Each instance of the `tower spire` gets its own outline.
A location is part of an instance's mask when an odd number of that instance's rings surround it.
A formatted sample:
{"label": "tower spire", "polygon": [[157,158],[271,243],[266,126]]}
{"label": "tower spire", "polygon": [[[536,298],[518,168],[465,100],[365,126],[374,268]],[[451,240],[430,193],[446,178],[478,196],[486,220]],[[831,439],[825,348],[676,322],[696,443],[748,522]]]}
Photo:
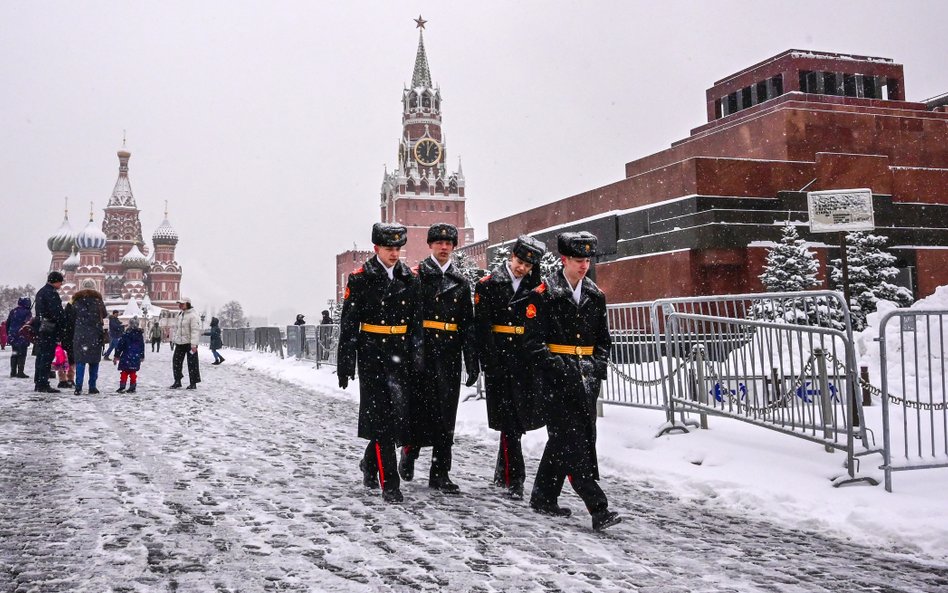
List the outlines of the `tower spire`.
{"label": "tower spire", "polygon": [[418,19],[414,19],[419,30],[419,40],[414,67],[412,81],[412,88],[425,87],[432,87],[431,75],[425,49],[423,37],[423,32],[426,21],[419,15]]}
{"label": "tower spire", "polygon": [[90,214],[89,223],[93,222],[94,218],[94,202],[90,200]]}
{"label": "tower spire", "polygon": [[64,199],[65,203],[64,212],[64,220],[68,220],[68,197],[67,195]]}

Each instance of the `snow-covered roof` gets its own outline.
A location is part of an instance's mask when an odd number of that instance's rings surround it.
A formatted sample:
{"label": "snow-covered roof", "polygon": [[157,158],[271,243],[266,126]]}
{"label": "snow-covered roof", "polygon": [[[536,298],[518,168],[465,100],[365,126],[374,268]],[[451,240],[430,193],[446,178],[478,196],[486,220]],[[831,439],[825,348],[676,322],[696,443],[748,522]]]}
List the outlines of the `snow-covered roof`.
{"label": "snow-covered roof", "polygon": [[121,261],[122,265],[127,268],[134,268],[146,270],[150,267],[151,263],[148,257],[141,252],[137,245],[133,245],[129,252],[124,255]]}
{"label": "snow-covered roof", "polygon": [[157,244],[164,243],[174,244],[178,242],[178,235],[174,228],[171,225],[166,217],[158,227],[157,227],[152,236],[153,242]]}
{"label": "snow-covered roof", "polygon": [[90,221],[83,230],[78,233],[75,240],[76,244],[80,250],[100,250],[104,248],[108,239],[102,230],[100,229],[90,217]]}

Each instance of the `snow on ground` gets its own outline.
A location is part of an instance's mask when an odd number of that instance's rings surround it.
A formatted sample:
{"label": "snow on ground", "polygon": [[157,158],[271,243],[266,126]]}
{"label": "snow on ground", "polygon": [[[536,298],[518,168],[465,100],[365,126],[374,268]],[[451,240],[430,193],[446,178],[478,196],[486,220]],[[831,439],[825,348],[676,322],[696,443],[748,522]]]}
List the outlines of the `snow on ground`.
{"label": "snow on ground", "polygon": [[[833,488],[830,481],[845,472],[843,452],[827,453],[817,444],[730,419],[709,418],[709,430],[696,430],[687,435],[655,436],[665,417],[662,412],[607,405],[598,425],[598,452],[605,485],[611,475],[620,475],[630,480],[647,482],[684,500],[703,501],[722,511],[772,521],[782,526],[812,530],[877,546],[948,561],[948,468],[895,473],[893,493],[887,493],[882,486],[881,455],[868,456],[861,461],[861,474],[878,478],[880,486],[856,485]],[[358,382],[351,383],[346,391],[338,389],[333,367],[314,368],[314,364],[253,352],[228,351],[228,362],[316,391],[357,401]],[[487,427],[485,403],[481,400],[461,404],[456,433],[494,444],[498,434]],[[546,440],[544,430],[530,432],[523,440],[525,455],[539,458]],[[881,407],[877,399],[864,413],[878,445],[882,444]],[[475,390],[462,388],[462,400]],[[536,465],[528,463],[528,474]]]}
{"label": "snow on ground", "polygon": [[[877,487],[831,488],[828,477],[840,472],[841,455],[824,453],[822,447],[733,422],[711,419],[711,430],[655,439],[652,434],[663,419],[657,413],[608,407],[600,425],[601,484],[624,522],[601,534],[591,531],[589,515],[568,487],[559,501],[575,513],[566,520],[536,515],[524,501],[511,501],[490,485],[498,436],[486,427],[484,401],[462,402],[452,474],[463,493],[453,498],[427,488],[424,476],[431,453],[423,453],[413,482],[403,484],[404,504],[383,504],[377,490],[363,489],[357,464],[365,443],[355,436],[358,384],[339,391],[333,369],[266,354],[224,350],[225,365],[213,367],[207,349],[201,349],[203,381],[197,391],[170,390],[170,353],[147,354],[136,395],[115,395],[118,376],[111,364],[102,366],[99,396],[32,393],[28,381],[0,377],[0,590],[32,592],[379,591],[549,592],[584,591],[671,593],[822,593],[878,589],[894,593],[942,592],[948,588],[943,506],[933,492],[944,492],[943,471],[918,472],[899,480],[895,495]],[[526,436],[528,492],[544,441],[543,430]],[[0,353],[0,369],[7,368],[9,353]]]}

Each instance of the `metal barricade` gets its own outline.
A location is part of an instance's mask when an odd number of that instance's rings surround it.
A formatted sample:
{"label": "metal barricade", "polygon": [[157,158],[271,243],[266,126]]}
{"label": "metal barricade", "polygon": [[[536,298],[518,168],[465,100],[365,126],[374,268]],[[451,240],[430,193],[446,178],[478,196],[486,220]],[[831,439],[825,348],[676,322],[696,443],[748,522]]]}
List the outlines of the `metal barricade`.
{"label": "metal barricade", "polygon": [[[665,351],[669,360],[680,363],[668,382],[669,415],[673,416],[676,409],[732,418],[822,444],[827,451],[842,450],[847,454],[848,477],[836,478],[834,485],[863,481],[875,484],[873,478],[856,475],[856,456],[876,452],[869,449],[861,405],[847,394],[855,393],[853,373],[844,373],[834,376],[828,371],[834,361],[854,360],[853,343],[843,331],[828,328],[672,312],[665,320]],[[856,439],[862,446],[857,454]]]}
{"label": "metal barricade", "polygon": [[607,317],[612,345],[608,375],[602,386],[601,399],[605,403],[664,410],[665,404],[662,384],[666,377],[663,360],[661,336],[654,326],[651,314],[651,303],[624,303],[607,306]]}
{"label": "metal barricade", "polygon": [[311,355],[314,356],[318,367],[322,364],[325,364],[333,366],[337,366],[337,355],[340,332],[340,326],[337,324],[324,324],[315,327],[316,346],[315,351],[311,350]]}
{"label": "metal barricade", "polygon": [[891,472],[942,467],[948,467],[948,394],[945,374],[948,363],[948,354],[945,349],[945,337],[948,332],[948,310],[896,310],[885,314],[880,323],[879,338],[884,445],[885,490],[892,492]]}
{"label": "metal barricade", "polygon": [[238,330],[229,328],[224,328],[226,329],[222,329],[222,340],[224,347],[231,348],[236,348],[236,334]]}
{"label": "metal barricade", "polygon": [[300,358],[302,355],[302,337],[301,326],[293,325],[290,326],[286,326],[286,357],[291,357]]}

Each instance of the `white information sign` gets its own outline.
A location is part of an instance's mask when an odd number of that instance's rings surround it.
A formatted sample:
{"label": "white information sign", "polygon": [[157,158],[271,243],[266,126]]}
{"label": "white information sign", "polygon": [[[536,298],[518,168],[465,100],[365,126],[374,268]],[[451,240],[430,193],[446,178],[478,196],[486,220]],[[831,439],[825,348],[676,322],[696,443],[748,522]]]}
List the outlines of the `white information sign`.
{"label": "white information sign", "polygon": [[814,233],[860,231],[874,230],[874,216],[872,200],[872,193],[870,189],[843,189],[812,192],[807,192],[810,230]]}

